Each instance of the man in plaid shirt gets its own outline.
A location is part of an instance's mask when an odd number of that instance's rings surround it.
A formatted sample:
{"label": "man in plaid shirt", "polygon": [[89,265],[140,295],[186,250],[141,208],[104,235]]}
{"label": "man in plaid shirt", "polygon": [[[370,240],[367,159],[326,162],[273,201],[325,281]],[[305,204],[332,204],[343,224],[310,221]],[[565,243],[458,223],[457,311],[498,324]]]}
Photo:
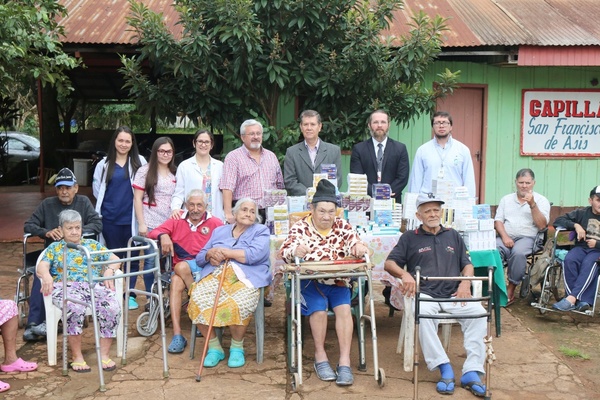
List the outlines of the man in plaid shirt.
{"label": "man in plaid shirt", "polygon": [[256,201],[259,209],[259,214],[265,219],[264,191],[271,189],[284,189],[284,180],[278,159],[274,153],[262,147],[263,125],[252,118],[243,122],[240,128],[240,133],[243,145],[227,154],[224,161],[223,173],[219,187],[223,193],[223,202],[226,221],[233,224],[232,208],[236,201],[245,197],[249,197]]}

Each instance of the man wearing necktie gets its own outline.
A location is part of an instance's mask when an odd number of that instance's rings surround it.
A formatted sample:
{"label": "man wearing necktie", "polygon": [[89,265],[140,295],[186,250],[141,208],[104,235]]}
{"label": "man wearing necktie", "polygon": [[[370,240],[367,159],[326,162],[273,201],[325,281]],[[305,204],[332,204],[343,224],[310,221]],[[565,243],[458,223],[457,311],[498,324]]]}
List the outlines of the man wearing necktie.
{"label": "man wearing necktie", "polygon": [[396,201],[401,204],[402,193],[408,181],[409,171],[409,159],[406,147],[403,143],[394,140],[388,137],[389,127],[389,116],[387,112],[382,110],[377,110],[370,115],[367,122],[368,127],[371,134],[371,138],[363,142],[358,143],[353,147],[350,164],[350,173],[366,174],[368,181],[368,194],[372,196],[372,185],[376,183],[386,183],[391,186],[392,196]]}

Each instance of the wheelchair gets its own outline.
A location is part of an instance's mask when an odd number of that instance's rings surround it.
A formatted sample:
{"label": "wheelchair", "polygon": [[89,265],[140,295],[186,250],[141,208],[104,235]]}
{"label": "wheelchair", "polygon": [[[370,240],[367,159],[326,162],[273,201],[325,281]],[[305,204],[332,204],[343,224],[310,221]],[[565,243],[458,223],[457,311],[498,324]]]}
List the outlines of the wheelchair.
{"label": "wheelchair", "polygon": [[16,291],[14,300],[18,308],[18,327],[22,328],[26,325],[29,312],[29,300],[31,293],[31,280],[35,274],[36,262],[44,247],[43,243],[41,244],[41,248],[28,252],[28,241],[32,236],[29,232],[23,235],[23,256],[22,267],[18,269],[20,275],[17,281]]}
{"label": "wheelchair", "polygon": [[[541,292],[537,301],[532,302],[531,306],[538,309],[541,314],[545,314],[549,311],[556,312],[557,310],[553,309],[550,303],[552,298],[557,302],[561,300],[564,287],[563,278],[563,263],[566,252],[574,246],[575,241],[568,236],[570,232],[561,227],[556,227],[556,232],[553,241],[551,257],[539,280],[541,280]],[[576,313],[589,316],[594,316],[597,295],[591,309],[584,311],[575,310],[569,311]],[[596,294],[600,285],[600,278],[596,284]],[[538,282],[532,282],[533,286],[536,286]]]}
{"label": "wheelchair", "polygon": [[[527,298],[531,293],[531,271],[537,260],[543,253],[544,245],[547,241],[548,237],[548,229],[547,227],[537,232],[533,244],[532,249],[530,253],[527,257],[527,262],[525,274],[521,282],[519,294],[520,298]],[[507,267],[507,262],[503,259],[504,266]]]}
{"label": "wheelchair", "polygon": [[[167,321],[170,317],[170,300],[169,293],[171,281],[172,269],[172,256],[168,255],[161,259],[161,269],[160,280],[159,282],[155,280],[150,291],[154,294],[158,294],[158,284],[162,286],[163,298],[162,305],[159,304],[158,297],[154,296],[150,297],[148,311],[141,312],[136,321],[136,326],[138,333],[142,336],[147,337],[151,336],[157,331],[159,322],[160,312],[159,306],[162,306],[164,310],[164,317]],[[181,305],[185,306],[187,302]]]}

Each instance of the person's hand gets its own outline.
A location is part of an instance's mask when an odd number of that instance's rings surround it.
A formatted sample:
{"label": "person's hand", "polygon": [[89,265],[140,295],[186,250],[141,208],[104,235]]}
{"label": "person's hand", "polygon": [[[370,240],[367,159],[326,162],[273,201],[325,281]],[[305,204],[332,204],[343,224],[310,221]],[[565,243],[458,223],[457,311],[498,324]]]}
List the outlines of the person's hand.
{"label": "person's hand", "polygon": [[138,223],[138,232],[139,236],[146,237],[148,232],[148,231],[147,227],[145,223]]}
{"label": "person's hand", "polygon": [[588,246],[588,248],[595,248],[596,244],[596,240],[594,239],[587,239],[586,242]]}
{"label": "person's hand", "polygon": [[53,288],[53,281],[52,277],[49,272],[47,275],[45,275],[40,279],[41,283],[41,290],[40,290],[43,296],[46,296],[51,295]]}
{"label": "person's hand", "polygon": [[368,247],[362,243],[357,243],[352,249],[351,251],[352,255],[356,258],[363,258],[368,252]]}
{"label": "person's hand", "polygon": [[303,259],[306,255],[310,253],[310,248],[307,246],[303,244],[301,244],[296,247],[296,248],[293,255],[295,256],[293,257],[298,257],[301,259]]}
{"label": "person's hand", "polygon": [[233,212],[226,212],[225,215],[226,222],[229,224],[234,224],[235,222],[235,218],[232,213]]}
{"label": "person's hand", "polygon": [[502,238],[502,241],[505,247],[510,248],[512,248],[514,245],[514,241],[508,236]]}
{"label": "person's hand", "polygon": [[160,241],[162,254],[165,255],[169,255],[173,256],[174,254],[173,242],[172,242],[170,237],[166,234],[160,236]]}
{"label": "person's hand", "polygon": [[175,209],[177,210],[172,210],[170,218],[173,219],[177,220],[181,219],[182,215],[183,215],[184,211],[180,209]]}
{"label": "person's hand", "polygon": [[[115,291],[114,280],[107,280],[103,282],[103,283],[106,288],[112,291]],[[104,277],[113,277],[116,271],[114,269],[110,268],[106,268],[106,269],[103,274]]]}
{"label": "person's hand", "polygon": [[209,262],[211,265],[216,266],[220,265],[226,258],[224,252],[222,248],[213,248],[209,250],[208,250],[206,254],[206,258]]}
{"label": "person's hand", "polygon": [[581,225],[577,224],[575,224],[575,230],[577,235],[577,239],[578,241],[585,240],[586,236],[586,232]]}
{"label": "person's hand", "polygon": [[402,285],[400,288],[402,294],[409,297],[414,297],[414,296],[416,289],[416,283],[413,277],[407,272],[405,272],[402,276],[401,281],[402,279]]}
{"label": "person's hand", "polygon": [[55,241],[61,240],[63,238],[62,233],[59,228],[55,228],[53,229],[48,231],[45,235],[46,237],[51,239]]}
{"label": "person's hand", "polygon": [[[462,281],[459,285],[457,291],[451,296],[453,297],[461,299],[462,298],[472,298],[471,291],[471,282],[472,281],[468,280],[466,281]],[[462,302],[460,305],[464,307],[466,304],[466,302]]]}

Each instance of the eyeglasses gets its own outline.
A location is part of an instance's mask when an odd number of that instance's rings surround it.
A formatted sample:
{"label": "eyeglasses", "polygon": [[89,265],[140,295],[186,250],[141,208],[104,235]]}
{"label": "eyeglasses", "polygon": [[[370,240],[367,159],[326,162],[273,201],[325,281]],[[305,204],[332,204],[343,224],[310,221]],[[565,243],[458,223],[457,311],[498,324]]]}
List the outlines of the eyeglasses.
{"label": "eyeglasses", "polygon": [[253,137],[258,137],[262,136],[262,132],[255,132],[251,133],[246,133],[243,135]]}
{"label": "eyeglasses", "polygon": [[160,155],[164,155],[163,156],[167,155],[171,155],[173,154],[173,150],[165,150],[159,149],[158,151],[157,149],[157,153]]}
{"label": "eyeglasses", "polygon": [[198,145],[204,146],[208,146],[211,145],[211,141],[205,141],[197,140],[194,142]]}
{"label": "eyeglasses", "polygon": [[448,121],[437,121],[432,124],[435,126],[446,126],[450,125],[450,122]]}

